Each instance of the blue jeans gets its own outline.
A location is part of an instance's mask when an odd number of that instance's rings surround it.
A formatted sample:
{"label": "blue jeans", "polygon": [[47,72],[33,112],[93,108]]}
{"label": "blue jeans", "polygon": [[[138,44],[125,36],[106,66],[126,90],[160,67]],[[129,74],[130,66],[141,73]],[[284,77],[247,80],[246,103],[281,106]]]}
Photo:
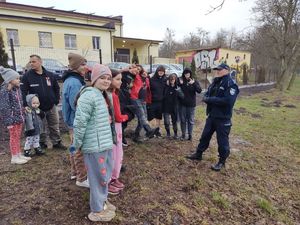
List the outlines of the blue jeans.
{"label": "blue jeans", "polygon": [[195,111],[195,107],[189,107],[181,105],[180,104],[179,111],[180,121],[181,127],[182,137],[185,137],[186,135],[186,127],[188,130],[188,135],[192,135],[194,123]]}
{"label": "blue jeans", "polygon": [[138,136],[143,127],[147,133],[148,132],[151,130],[150,124],[149,126],[147,119],[147,114],[146,103],[139,99],[131,99],[133,106],[134,104],[135,109],[135,113],[136,115],[138,120],[138,124],[135,130],[135,134]]}
{"label": "blue jeans", "polygon": [[171,118],[172,125],[173,127],[174,135],[177,135],[177,113],[173,112],[174,113],[163,113],[164,122],[165,128],[167,132],[168,135],[170,135],[170,116]]}

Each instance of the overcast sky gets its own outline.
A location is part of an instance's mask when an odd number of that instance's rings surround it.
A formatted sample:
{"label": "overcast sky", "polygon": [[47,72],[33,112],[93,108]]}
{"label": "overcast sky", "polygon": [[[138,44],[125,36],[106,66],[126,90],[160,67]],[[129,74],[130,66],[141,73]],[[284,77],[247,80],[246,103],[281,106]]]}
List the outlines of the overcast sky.
{"label": "overcast sky", "polygon": [[198,26],[210,32],[210,36],[214,36],[215,33],[222,28],[229,30],[235,28],[237,32],[243,32],[249,29],[253,24],[251,9],[255,4],[255,0],[226,0],[223,8],[208,15],[204,15],[211,9],[211,6],[217,6],[223,0],[192,0],[176,1],[152,0],[148,1],[142,0],[83,0],[74,0],[70,1],[64,0],[6,0],[9,2],[46,7],[55,6],[56,9],[69,10],[75,9],[77,12],[88,13],[94,13],[101,16],[115,16],[122,15],[124,24],[124,36],[128,37],[149,39],[158,40],[163,40],[165,36],[166,28],[170,28],[175,31],[175,39],[180,40],[190,32],[196,32]]}

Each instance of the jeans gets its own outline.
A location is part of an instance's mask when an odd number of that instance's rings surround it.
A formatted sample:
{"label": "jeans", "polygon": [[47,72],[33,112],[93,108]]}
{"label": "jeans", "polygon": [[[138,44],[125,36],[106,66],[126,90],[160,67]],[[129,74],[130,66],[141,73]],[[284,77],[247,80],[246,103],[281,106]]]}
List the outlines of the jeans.
{"label": "jeans", "polygon": [[140,131],[141,131],[143,127],[147,133],[148,132],[151,130],[150,124],[149,126],[147,119],[147,114],[146,103],[139,99],[131,99],[132,103],[135,107],[135,113],[137,117],[138,121],[138,124],[135,130],[135,134],[138,135],[139,135]]}
{"label": "jeans", "polygon": [[179,109],[179,113],[180,117],[181,127],[182,137],[185,137],[186,133],[186,126],[188,130],[188,135],[192,135],[194,123],[195,111],[195,107],[189,107],[181,105],[180,105]]}
{"label": "jeans", "polygon": [[174,134],[175,135],[177,135],[177,113],[173,112],[174,113],[164,113],[163,115],[165,128],[167,132],[168,135],[170,135],[170,116],[171,118]]}

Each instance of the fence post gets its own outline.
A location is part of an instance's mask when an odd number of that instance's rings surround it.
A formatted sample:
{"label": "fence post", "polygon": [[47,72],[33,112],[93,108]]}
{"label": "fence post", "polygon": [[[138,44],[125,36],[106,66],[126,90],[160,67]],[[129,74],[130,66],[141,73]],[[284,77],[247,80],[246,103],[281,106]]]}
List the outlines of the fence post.
{"label": "fence post", "polygon": [[13,63],[13,69],[16,70],[16,64],[15,55],[14,51],[15,53],[14,48],[13,39],[10,39],[10,45],[11,49],[9,50],[11,50],[11,54]]}

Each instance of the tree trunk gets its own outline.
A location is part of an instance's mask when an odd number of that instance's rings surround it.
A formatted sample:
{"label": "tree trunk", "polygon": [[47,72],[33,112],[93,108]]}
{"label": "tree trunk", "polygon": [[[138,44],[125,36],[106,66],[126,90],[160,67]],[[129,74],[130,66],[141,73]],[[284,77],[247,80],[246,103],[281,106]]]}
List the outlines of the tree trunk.
{"label": "tree trunk", "polygon": [[288,85],[287,90],[291,90],[292,87],[296,78],[297,74],[296,72],[293,72],[293,74],[290,80]]}

